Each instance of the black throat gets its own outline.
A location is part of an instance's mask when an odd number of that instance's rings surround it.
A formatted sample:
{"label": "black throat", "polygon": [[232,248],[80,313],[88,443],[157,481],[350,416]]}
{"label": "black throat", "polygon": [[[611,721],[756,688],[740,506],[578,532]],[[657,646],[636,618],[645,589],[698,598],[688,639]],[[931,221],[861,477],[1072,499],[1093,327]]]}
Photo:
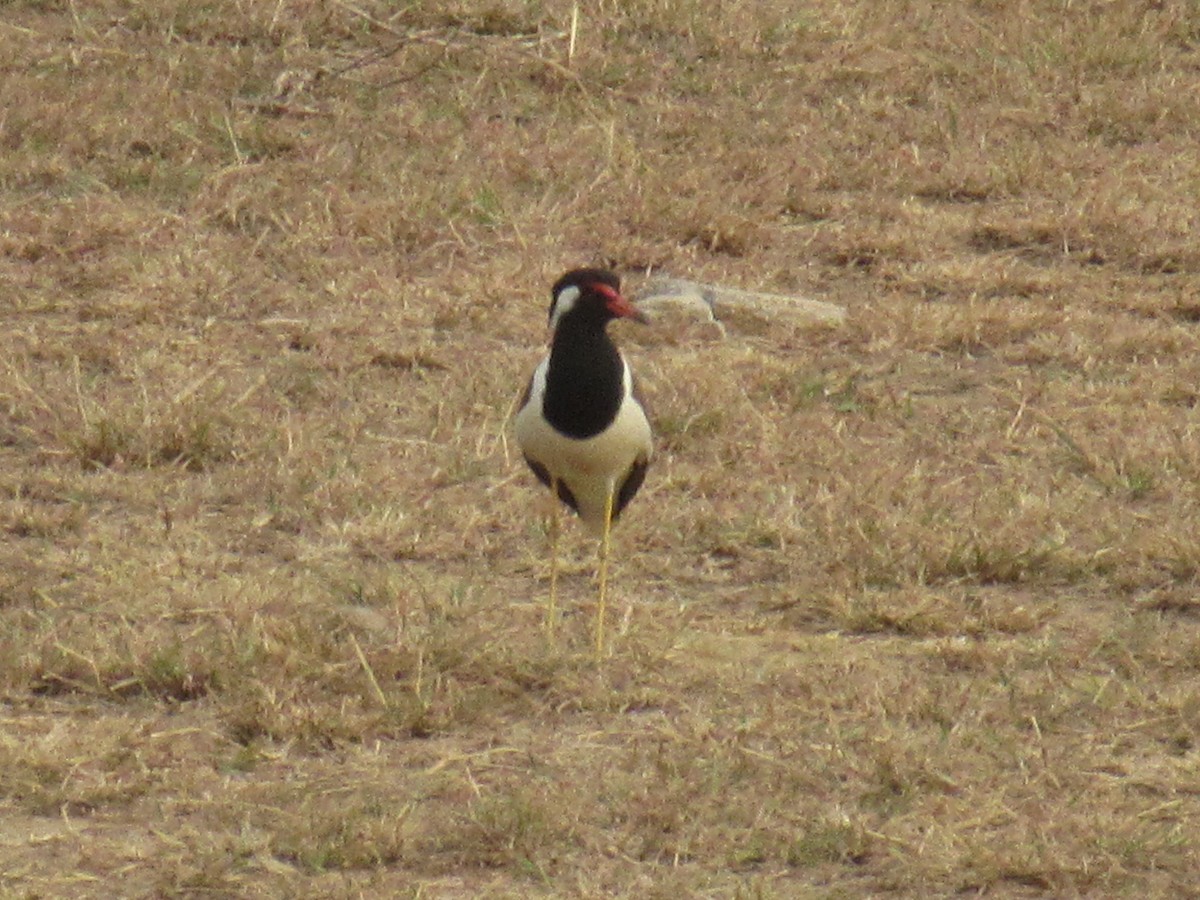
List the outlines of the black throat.
{"label": "black throat", "polygon": [[551,344],[542,412],[551,426],[568,437],[582,439],[599,434],[613,422],[622,403],[624,365],[620,353],[605,331],[607,319],[592,315],[584,308],[576,308],[565,314],[557,325]]}

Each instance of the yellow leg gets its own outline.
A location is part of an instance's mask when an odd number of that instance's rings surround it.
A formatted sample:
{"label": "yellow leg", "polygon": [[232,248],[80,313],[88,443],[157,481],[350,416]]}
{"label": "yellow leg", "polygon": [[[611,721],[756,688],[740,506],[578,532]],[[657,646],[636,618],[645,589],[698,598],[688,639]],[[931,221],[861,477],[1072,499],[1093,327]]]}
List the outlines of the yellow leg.
{"label": "yellow leg", "polygon": [[613,494],[610,489],[606,501],[605,512],[600,549],[599,568],[599,596],[596,621],[595,640],[595,651],[597,660],[603,659],[604,649],[604,633],[606,613],[607,578],[610,536],[613,501]]}
{"label": "yellow leg", "polygon": [[557,588],[559,564],[558,559],[559,551],[560,515],[557,480],[552,479],[551,485],[552,505],[550,528],[550,551],[551,559],[549,595],[548,606],[544,626],[548,635],[553,637],[557,626]]}

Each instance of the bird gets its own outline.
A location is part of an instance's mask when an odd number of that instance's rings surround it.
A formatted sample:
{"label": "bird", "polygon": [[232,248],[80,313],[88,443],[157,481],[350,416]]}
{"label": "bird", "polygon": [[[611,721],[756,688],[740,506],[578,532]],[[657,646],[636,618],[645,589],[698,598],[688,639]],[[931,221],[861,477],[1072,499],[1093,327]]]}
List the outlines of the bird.
{"label": "bird", "polygon": [[[600,541],[598,567],[599,594],[595,630],[596,657],[603,656],[610,527],[643,485],[653,453],[653,435],[644,404],[634,389],[631,367],[606,331],[609,322],[623,317],[647,325],[648,318],[621,294],[619,276],[602,268],[575,268],[562,275],[552,286],[549,319],[551,334],[549,352],[534,369],[514,418],[514,436],[525,460],[537,479],[578,516],[586,528]],[[551,552],[550,594],[546,619],[546,631],[553,635],[557,613],[559,506],[553,503],[550,532]]]}

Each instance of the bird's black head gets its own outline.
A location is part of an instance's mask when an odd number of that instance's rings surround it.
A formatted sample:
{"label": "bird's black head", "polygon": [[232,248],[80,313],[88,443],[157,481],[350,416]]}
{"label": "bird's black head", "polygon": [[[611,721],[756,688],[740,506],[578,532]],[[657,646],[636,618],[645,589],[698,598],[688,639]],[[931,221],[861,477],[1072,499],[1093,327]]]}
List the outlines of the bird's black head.
{"label": "bird's black head", "polygon": [[551,327],[555,328],[565,315],[577,313],[603,323],[615,318],[630,318],[643,323],[647,321],[643,313],[636,309],[620,292],[620,279],[616,274],[608,270],[596,268],[582,268],[569,271],[560,277],[553,286],[549,318]]}

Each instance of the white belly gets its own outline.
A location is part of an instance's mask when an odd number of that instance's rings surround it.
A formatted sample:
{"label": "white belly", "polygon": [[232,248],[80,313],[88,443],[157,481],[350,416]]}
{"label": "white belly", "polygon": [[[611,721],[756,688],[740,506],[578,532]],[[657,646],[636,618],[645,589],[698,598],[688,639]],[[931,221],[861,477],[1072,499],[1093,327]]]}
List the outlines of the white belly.
{"label": "white belly", "polygon": [[612,424],[600,434],[584,439],[570,438],[559,433],[546,422],[542,415],[546,365],[545,359],[535,371],[529,402],[516,414],[514,426],[516,439],[523,453],[546,468],[553,478],[566,484],[577,501],[581,518],[594,531],[603,527],[606,506],[635,462],[640,459],[648,460],[652,451],[652,438],[650,426],[640,405],[629,393],[631,378],[627,364],[624,374],[627,395]]}

